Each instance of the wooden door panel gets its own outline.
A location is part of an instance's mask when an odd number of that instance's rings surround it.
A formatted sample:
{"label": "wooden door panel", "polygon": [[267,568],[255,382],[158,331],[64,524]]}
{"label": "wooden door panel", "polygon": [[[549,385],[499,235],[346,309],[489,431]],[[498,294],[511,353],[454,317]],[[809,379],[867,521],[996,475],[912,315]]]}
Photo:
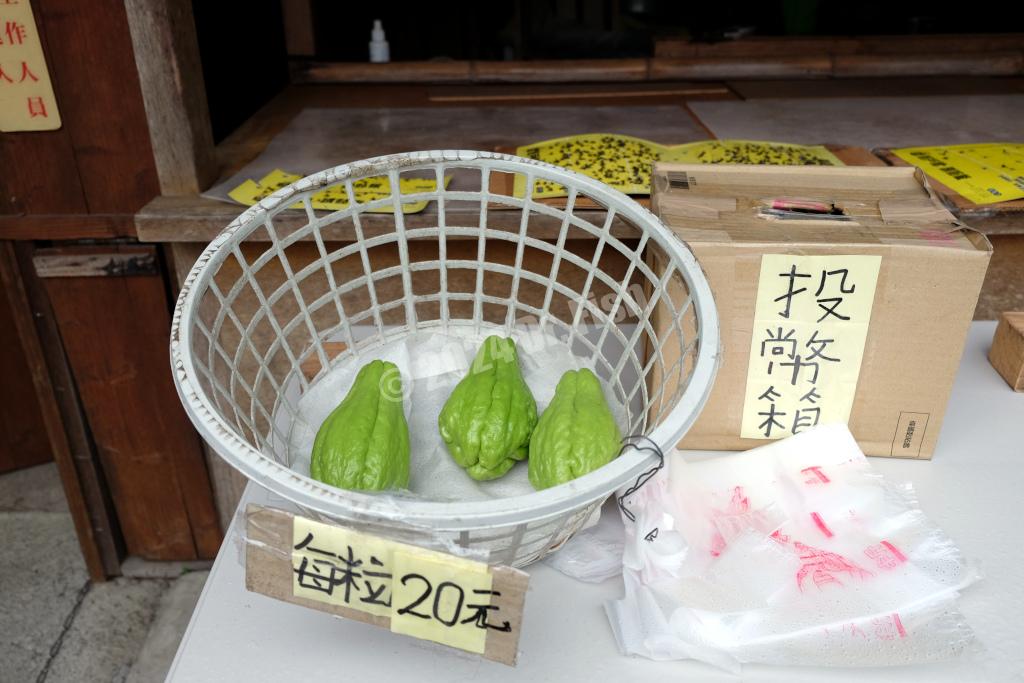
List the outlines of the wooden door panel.
{"label": "wooden door panel", "polygon": [[[19,321],[15,320],[16,315],[30,318],[24,324],[31,328],[30,314],[21,289],[13,286],[4,286],[0,301],[0,473],[49,462],[53,458],[26,350],[19,334]],[[5,254],[0,256],[0,282],[13,284],[19,277],[15,260],[6,256],[7,243],[2,243]]]}
{"label": "wooden door panel", "polygon": [[[163,281],[155,264],[155,248],[142,246],[107,247],[38,250],[35,258],[36,270],[44,280],[106,476],[129,554],[160,560],[212,558],[220,547],[221,535],[199,439],[186,416],[174,388],[168,358],[169,310]],[[110,276],[106,272],[126,274]]]}

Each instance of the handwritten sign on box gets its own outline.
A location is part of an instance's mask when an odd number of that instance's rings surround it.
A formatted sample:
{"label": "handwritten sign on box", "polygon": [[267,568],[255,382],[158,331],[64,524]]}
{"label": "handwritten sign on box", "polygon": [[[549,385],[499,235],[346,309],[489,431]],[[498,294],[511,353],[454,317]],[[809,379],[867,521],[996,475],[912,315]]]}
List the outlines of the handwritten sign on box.
{"label": "handwritten sign on box", "polygon": [[742,438],[775,439],[796,434],[818,424],[848,421],[852,408],[870,320],[881,257],[876,255],[812,255],[764,254],[762,258],[755,308],[741,431]]}
{"label": "handwritten sign on box", "polygon": [[247,507],[246,589],[288,602],[386,628],[393,632],[440,643],[512,666],[516,660],[528,574],[506,566],[494,566],[442,552],[416,547],[343,527],[312,520],[277,509],[251,506]]}
{"label": "handwritten sign on box", "polygon": [[0,132],[55,130],[61,128],[61,120],[35,20],[29,0],[6,0],[0,3]]}

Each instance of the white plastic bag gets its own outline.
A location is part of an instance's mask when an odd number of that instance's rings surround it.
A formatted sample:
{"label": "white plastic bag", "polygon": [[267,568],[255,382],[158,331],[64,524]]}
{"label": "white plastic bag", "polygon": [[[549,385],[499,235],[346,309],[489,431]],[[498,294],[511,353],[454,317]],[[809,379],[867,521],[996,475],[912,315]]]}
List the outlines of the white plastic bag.
{"label": "white plastic bag", "polygon": [[625,501],[637,522],[626,521],[624,568],[625,598],[606,607],[621,650],[657,659],[693,658],[736,671],[742,663],[867,666],[921,663],[952,658],[976,647],[973,633],[956,610],[957,593],[979,577],[949,540],[923,516],[907,487],[891,486],[872,470],[845,425],[829,425],[744,453],[688,463],[678,453],[668,456],[665,469]]}
{"label": "white plastic bag", "polygon": [[622,573],[623,539],[622,521],[614,508],[614,502],[610,501],[595,511],[594,516],[556,552],[548,555],[543,562],[571,578],[590,583],[599,583]]}

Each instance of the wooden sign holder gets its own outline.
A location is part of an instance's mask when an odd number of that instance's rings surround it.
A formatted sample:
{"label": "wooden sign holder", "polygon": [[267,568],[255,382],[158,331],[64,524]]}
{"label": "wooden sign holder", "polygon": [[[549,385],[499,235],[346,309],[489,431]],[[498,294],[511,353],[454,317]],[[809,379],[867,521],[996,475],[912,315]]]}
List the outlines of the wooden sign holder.
{"label": "wooden sign holder", "polygon": [[[390,617],[371,614],[351,608],[293,596],[293,584],[292,547],[294,514],[281,510],[249,504],[246,510],[247,541],[245,553],[246,587],[249,591],[308,608],[385,628],[390,628]],[[489,566],[492,577],[492,587],[496,594],[490,603],[497,607],[502,622],[508,621],[512,627],[510,631],[487,629],[483,658],[512,666],[516,663],[525,597],[529,576],[526,572],[506,566]]]}

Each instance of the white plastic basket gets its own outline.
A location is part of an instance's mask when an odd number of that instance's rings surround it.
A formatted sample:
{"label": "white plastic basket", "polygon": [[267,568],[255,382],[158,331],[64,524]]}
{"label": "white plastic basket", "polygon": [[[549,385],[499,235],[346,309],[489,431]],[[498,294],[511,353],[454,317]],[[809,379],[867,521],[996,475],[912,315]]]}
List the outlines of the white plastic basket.
{"label": "white plastic basket", "polygon": [[[487,501],[451,503],[338,490],[291,470],[286,438],[299,395],[338,363],[368,362],[383,345],[416,331],[472,326],[476,332],[510,334],[520,316],[530,316],[594,368],[608,392],[625,405],[625,434],[643,434],[664,449],[672,447],[694,422],[711,389],[719,353],[718,321],[709,285],[689,249],[645,209],[626,196],[590,178],[548,164],[500,154],[469,151],[430,151],[386,156],[339,166],[307,177],[277,191],[239,216],[203,252],[184,283],[171,324],[171,361],[181,399],[196,428],[219,455],[258,484],[299,505],[306,513],[409,542],[435,546],[442,542],[490,552],[490,561],[523,566],[559,547],[613,491],[629,483],[656,462],[656,455],[630,447],[607,466],[566,484],[531,494]],[[349,206],[327,215],[313,212],[310,196],[329,187],[344,188]],[[390,180],[390,197],[358,203],[352,183],[382,176]],[[569,191],[564,208],[532,198],[536,181],[562,184]],[[436,190],[401,195],[399,179],[412,176],[436,179]],[[527,192],[520,199],[491,190],[500,175],[520,178]],[[424,200],[434,203],[432,209],[404,216],[400,205]],[[314,357],[322,369],[310,382],[299,368]],[[670,325],[659,333],[649,323],[656,306]],[[306,210],[299,225],[281,211],[297,206]],[[329,340],[344,340],[346,349],[331,360]],[[379,263],[376,254],[390,254],[391,265]],[[615,273],[603,269],[608,262],[617,263]],[[384,206],[394,213],[367,213]]]}

